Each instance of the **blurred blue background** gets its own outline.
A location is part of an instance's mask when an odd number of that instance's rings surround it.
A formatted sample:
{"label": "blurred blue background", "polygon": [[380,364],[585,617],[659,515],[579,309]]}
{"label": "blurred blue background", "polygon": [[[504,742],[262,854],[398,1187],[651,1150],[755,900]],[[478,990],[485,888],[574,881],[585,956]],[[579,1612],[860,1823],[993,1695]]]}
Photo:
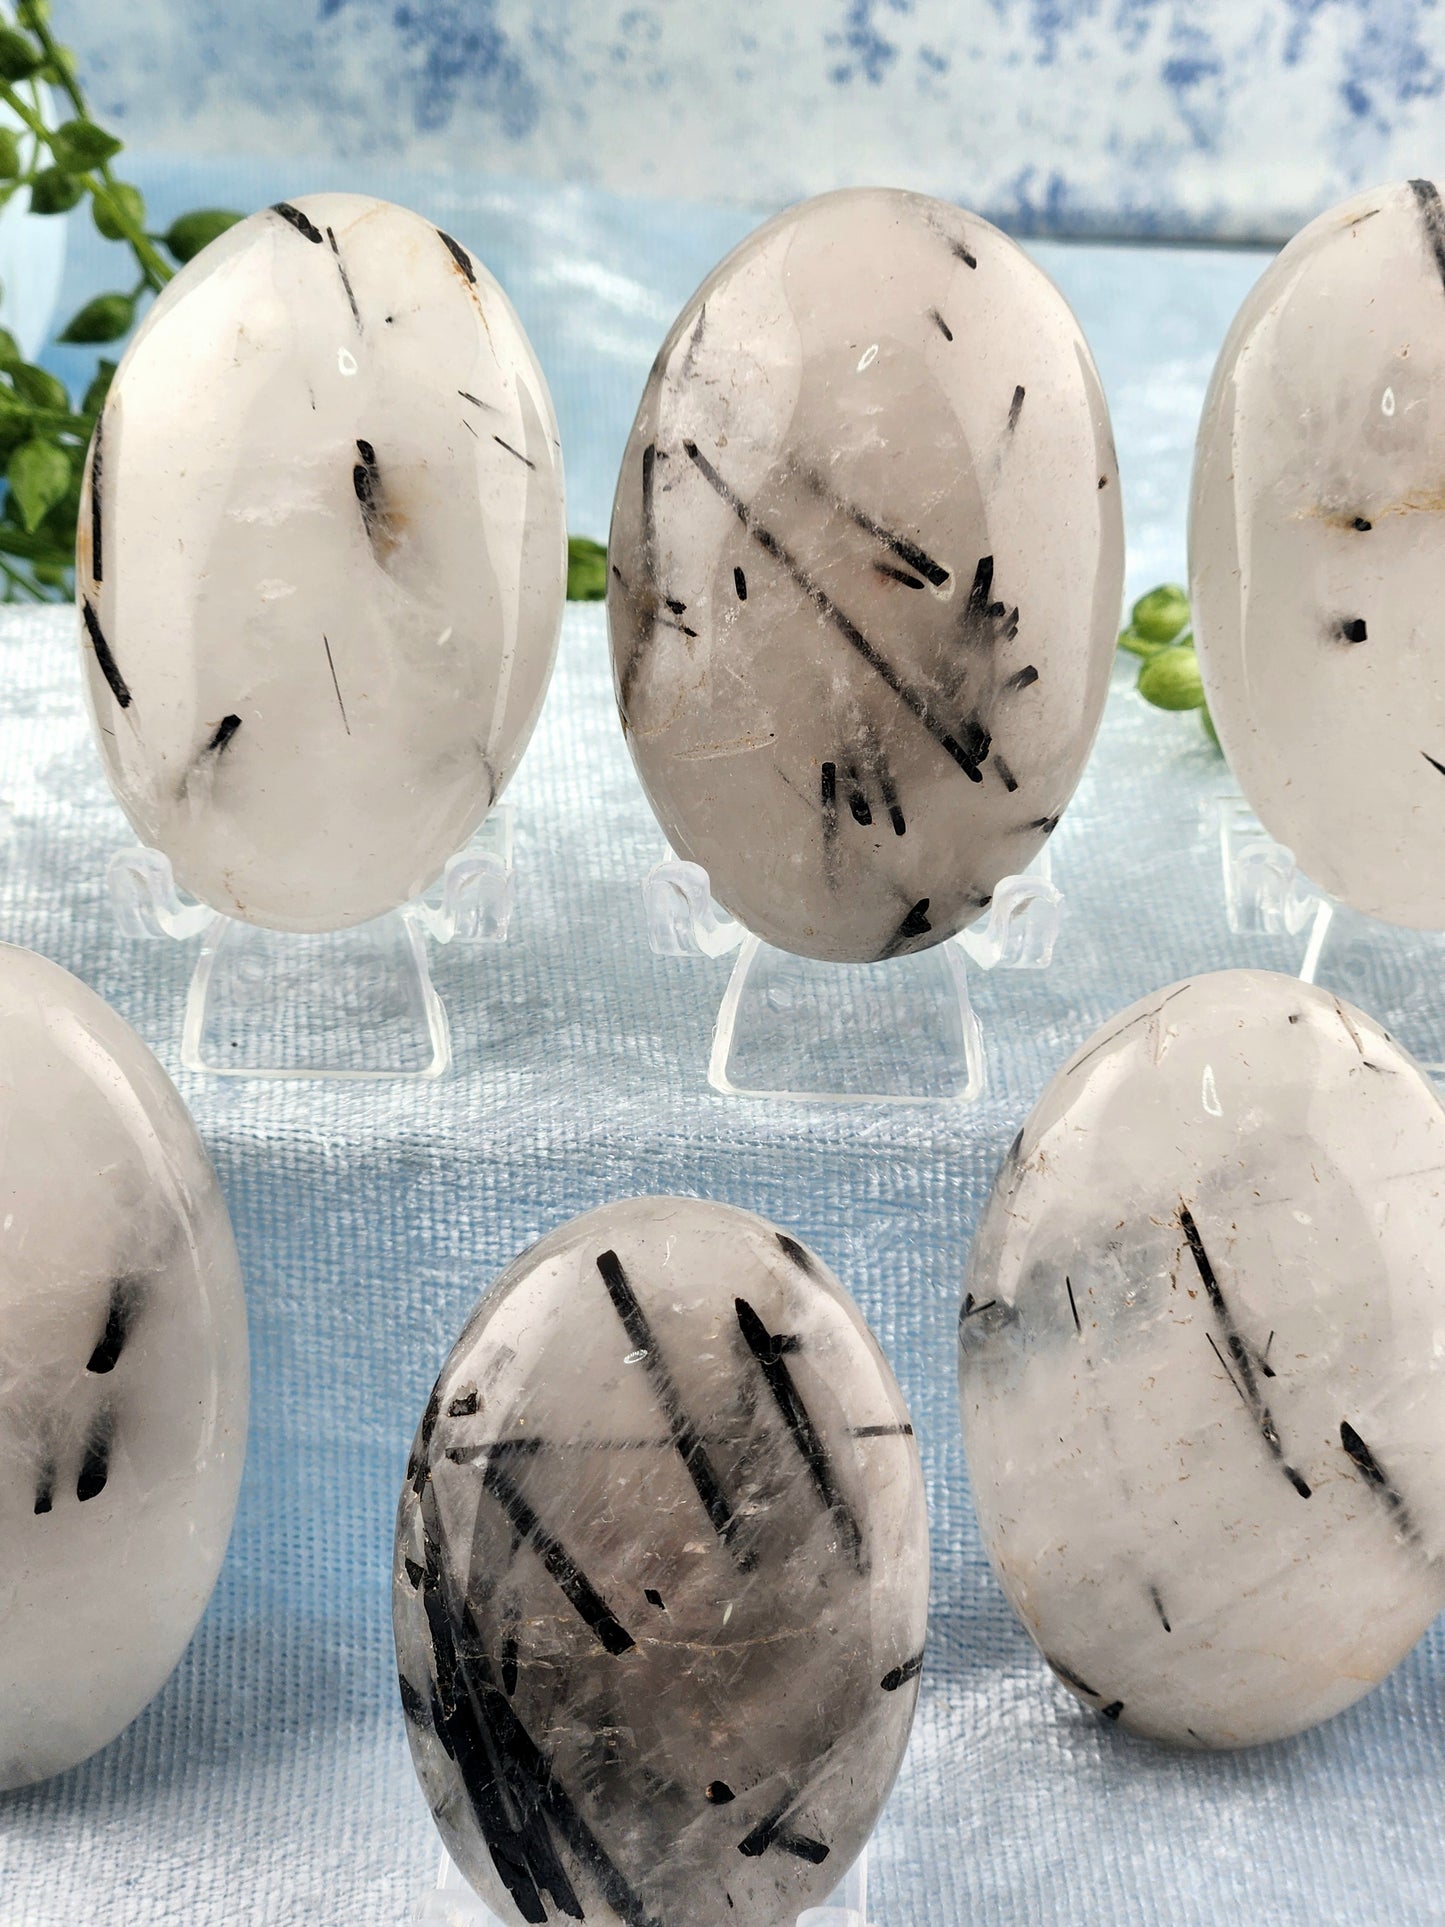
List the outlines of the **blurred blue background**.
{"label": "blurred blue background", "polygon": [[1431,0],[785,0],[269,0],[55,0],[56,24],[78,52],[97,109],[135,146],[172,152],[387,161],[466,174],[518,174],[643,192],[772,205],[840,184],[881,181],[957,199],[1020,233],[1279,240],[1353,187],[1432,170],[1444,153],[1445,12]]}

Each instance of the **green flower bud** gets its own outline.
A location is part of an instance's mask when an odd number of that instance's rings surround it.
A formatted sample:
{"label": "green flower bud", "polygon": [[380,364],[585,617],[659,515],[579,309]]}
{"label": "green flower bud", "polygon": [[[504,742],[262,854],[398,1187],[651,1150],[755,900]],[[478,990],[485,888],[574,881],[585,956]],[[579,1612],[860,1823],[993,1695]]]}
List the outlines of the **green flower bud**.
{"label": "green flower bud", "polygon": [[1155,644],[1169,644],[1177,639],[1189,620],[1189,605],[1186,590],[1176,585],[1163,585],[1151,591],[1136,602],[1132,611],[1131,626],[1142,639]]}
{"label": "green flower bud", "polygon": [[100,167],[121,150],[122,142],[89,120],[73,119],[62,124],[49,138],[54,160],[61,168],[78,173]]}
{"label": "green flower bud", "polygon": [[31,185],[30,209],[36,214],[47,215],[65,212],[74,207],[82,196],[83,186],[74,176],[58,166],[52,166],[39,171]]}
{"label": "green flower bud", "polygon": [[569,600],[589,601],[605,599],[607,584],[606,548],[589,538],[568,536],[568,553],[567,596]]}
{"label": "green flower bud", "polygon": [[140,191],[129,183],[117,182],[106,186],[104,196],[96,196],[92,202],[92,217],[96,228],[106,239],[117,241],[126,238],[126,232],[116,217],[117,209],[129,219],[133,226],[144,232],[146,211],[144,199]]}
{"label": "green flower bud", "polygon": [[1140,694],[1153,705],[1168,710],[1198,709],[1205,700],[1195,649],[1187,643],[1164,649],[1147,659],[1141,667],[1137,684]]}
{"label": "green flower bud", "polygon": [[134,322],[134,302],[131,296],[119,293],[101,294],[87,302],[70,320],[58,338],[61,342],[85,344],[109,343],[127,334]]}
{"label": "green flower bud", "polygon": [[38,70],[42,63],[42,55],[25,35],[12,27],[0,25],[0,81],[11,83],[28,78]]}
{"label": "green flower bud", "polygon": [[185,214],[174,221],[163,237],[163,244],[177,262],[184,266],[214,240],[245,217],[236,212],[222,209],[201,209]]}
{"label": "green flower bud", "polygon": [[1131,626],[1120,632],[1118,639],[1118,647],[1141,658],[1148,658],[1170,645],[1166,642],[1152,641],[1139,633],[1136,629]]}

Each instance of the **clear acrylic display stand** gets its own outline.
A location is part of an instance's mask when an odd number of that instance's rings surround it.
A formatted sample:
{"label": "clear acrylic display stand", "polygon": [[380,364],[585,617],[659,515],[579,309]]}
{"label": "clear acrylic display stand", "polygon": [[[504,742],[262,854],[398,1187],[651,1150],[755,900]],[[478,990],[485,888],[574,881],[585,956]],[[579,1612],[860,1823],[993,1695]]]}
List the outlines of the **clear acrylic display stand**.
{"label": "clear acrylic display stand", "polygon": [[108,889],[117,924],[125,937],[140,940],[202,941],[184,1006],[181,1056],[185,1068],[224,1076],[367,1079],[439,1077],[451,1064],[449,1020],[431,981],[427,943],[497,944],[506,941],[515,897],[511,814],[505,804],[494,809],[471,843],[450,859],[434,892],[395,911],[349,930],[312,935],[277,932],[240,922],[179,895],[168,857],[141,846],[117,852],[108,867]]}
{"label": "clear acrylic display stand", "polygon": [[[411,1916],[411,1927],[504,1927],[495,1915],[475,1894],[444,1851],[436,1886],[415,1900]],[[797,1927],[869,1927],[867,1916],[867,1848],[825,1906],[806,1910],[797,1917]]]}
{"label": "clear acrylic display stand", "polygon": [[1296,976],[1365,1008],[1432,1076],[1445,1078],[1445,933],[1411,930],[1363,915],[1325,894],[1298,870],[1291,851],[1268,834],[1241,795],[1217,797],[1213,805],[1220,844],[1228,924],[1237,935],[1298,939]]}
{"label": "clear acrylic display stand", "polygon": [[942,944],[880,963],[838,964],[801,958],[767,945],[713,903],[706,870],[671,854],[651,870],[643,885],[649,943],[656,956],[714,958],[738,952],[718,1013],[708,1068],[709,1083],[724,1094],[819,1101],[918,1104],[972,1101],[983,1092],[984,1058],[980,1027],[969,996],[967,966],[1040,970],[1050,964],[1063,912],[1063,898],[1051,880],[1047,845],[1029,872],[1002,880],[982,921]]}

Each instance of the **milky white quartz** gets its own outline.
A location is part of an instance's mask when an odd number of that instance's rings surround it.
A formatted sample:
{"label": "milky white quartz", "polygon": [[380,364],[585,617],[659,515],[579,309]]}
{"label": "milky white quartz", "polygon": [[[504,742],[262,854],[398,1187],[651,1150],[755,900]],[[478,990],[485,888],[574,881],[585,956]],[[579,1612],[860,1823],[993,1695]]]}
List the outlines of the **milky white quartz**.
{"label": "milky white quartz", "polygon": [[478,1306],[441,1371],[416,1437],[398,1517],[393,1602],[402,1699],[415,1764],[449,1853],[506,1923],[575,1919],[605,1927],[788,1927],[832,1892],[868,1838],[904,1754],[918,1689],[929,1592],[922,1466],[901,1392],[858,1310],[821,1262],[796,1240],[745,1211],[684,1198],[639,1198],[608,1204],[556,1230],[511,1265]]}
{"label": "milky white quartz", "polygon": [[566,588],[562,468],[549,392],[520,323],[496,282],[463,246],[415,214],[369,197],[325,193],[258,213],[213,243],[167,286],[123,358],[92,446],[80,516],[77,578],[82,649],[99,750],[118,798],[142,840],[168,853],[181,883],[226,914],[283,930],[336,929],[377,915],[420,893],[477,826],[511,775],[533,728],[550,674]]}
{"label": "milky white quartz", "polygon": [[978,917],[1001,878],[1028,866],[1073,792],[1100,718],[1113,651],[1122,576],[1121,504],[1107,408],[1083,334],[1056,288],[1013,242],[978,217],[918,195],[877,189],[832,193],[786,211],[742,242],[687,303],[662,347],[643,396],[619,478],[610,542],[609,614],[619,708],[644,788],[675,851],[707,868],[717,897],[763,939],[803,955],[840,960],[878,959],[935,944]]}
{"label": "milky white quartz", "polygon": [[1052,1081],[1005,1161],[972,1250],[959,1331],[962,1415],[973,1498],[994,1568],[1018,1616],[1062,1682],[1098,1713],[1145,1734],[1191,1746],[1232,1746],[1278,1739],[1322,1721],[1366,1693],[1404,1657],[1445,1601],[1445,1111],[1414,1063],[1366,1015],[1295,979],[1242,970],[1206,976],[1151,995],[1106,1025]]}
{"label": "milky white quartz", "polygon": [[128,1026],[75,978],[34,953],[0,945],[0,1485],[0,1790],[38,1780],[79,1762],[118,1734],[159,1690],[180,1657],[207,1602],[229,1537],[244,1454],[248,1390],[246,1321],[235,1246],[218,1184],[184,1105],[159,1065]]}
{"label": "milky white quartz", "polygon": [[1419,180],[1379,187],[1331,209],[1302,230],[1263,274],[1233,324],[1215,370],[1198,439],[1190,533],[1190,564],[1196,640],[1210,709],[1233,770],[1260,818],[1316,884],[1363,912],[1416,928],[1445,928],[1445,658],[1441,649],[1440,581],[1445,570],[1445,209],[1435,184]]}

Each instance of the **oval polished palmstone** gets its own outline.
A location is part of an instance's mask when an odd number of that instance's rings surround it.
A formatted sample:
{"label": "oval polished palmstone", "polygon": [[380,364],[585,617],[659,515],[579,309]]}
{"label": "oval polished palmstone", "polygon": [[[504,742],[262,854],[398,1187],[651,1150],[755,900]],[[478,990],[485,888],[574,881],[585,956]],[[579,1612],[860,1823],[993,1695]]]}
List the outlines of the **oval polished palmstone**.
{"label": "oval polished palmstone", "polygon": [[1233,324],[1215,370],[1199,433],[1189,535],[1195,636],[1210,709],[1232,768],[1261,820],[1317,885],[1364,913],[1416,928],[1445,928],[1445,678],[1439,651],[1439,580],[1445,560],[1445,211],[1436,185],[1422,180],[1381,187],[1336,206],[1301,230],[1260,278]]}
{"label": "oval polished palmstone", "polygon": [[1099,721],[1113,655],[1122,580],[1122,522],[1108,411],[1082,332],[1056,288],[1010,239],[976,216],[914,194],[852,189],[802,203],[757,230],[718,267],[682,310],[653,367],[623,462],[611,527],[609,613],[619,709],[643,786],[675,851],[707,868],[716,897],[761,937],[794,953],[834,960],[875,960],[937,943],[980,916],[1000,878],[1027,867],[1075,789]]}
{"label": "oval polished palmstone", "polygon": [[141,839],[168,854],[183,886],[228,915],[283,930],[325,930],[372,918],[421,893],[479,824],[514,770],[537,718],[552,666],[566,589],[562,462],[548,390],[524,332],[500,287],[465,248],[414,213],[368,197],[325,193],[257,213],[206,248],[159,297],[123,359],[92,443],[80,513],[77,570],[81,643],[98,747],[116,795]]}
{"label": "oval polished palmstone", "polygon": [[39,1780],[75,1764],[115,1737],[160,1689],[181,1656],[210,1595],[228,1541],[244,1457],[248,1394],[247,1328],[236,1251],[218,1184],[184,1105],[161,1068],[128,1025],[71,975],[33,953],[0,945],[0,1469],[0,1790]]}
{"label": "oval polished palmstone", "polygon": [[414,1761],[448,1851],[486,1902],[509,1924],[563,1918],[628,1927],[781,1927],[831,1892],[867,1840],[904,1754],[918,1688],[928,1597],[927,1529],[920,1462],[900,1390],[858,1310],[823,1265],[795,1240],[747,1212],[690,1199],[641,1198],[606,1205],[558,1229],[516,1260],[481,1301],[442,1370],[417,1434],[397,1522],[393,1601],[401,1689]]}
{"label": "oval polished palmstone", "polygon": [[1368,1016],[1291,977],[1237,970],[1160,990],[1109,1022],[1050,1083],[1001,1170],[971,1254],[959,1333],[962,1412],[970,1478],[985,1542],[1010,1604],[1062,1682],[1096,1712],[1147,1735],[1190,1746],[1234,1746],[1278,1739],[1320,1722],[1371,1690],[1412,1648],[1445,1601],[1445,1110],[1419,1069]]}

